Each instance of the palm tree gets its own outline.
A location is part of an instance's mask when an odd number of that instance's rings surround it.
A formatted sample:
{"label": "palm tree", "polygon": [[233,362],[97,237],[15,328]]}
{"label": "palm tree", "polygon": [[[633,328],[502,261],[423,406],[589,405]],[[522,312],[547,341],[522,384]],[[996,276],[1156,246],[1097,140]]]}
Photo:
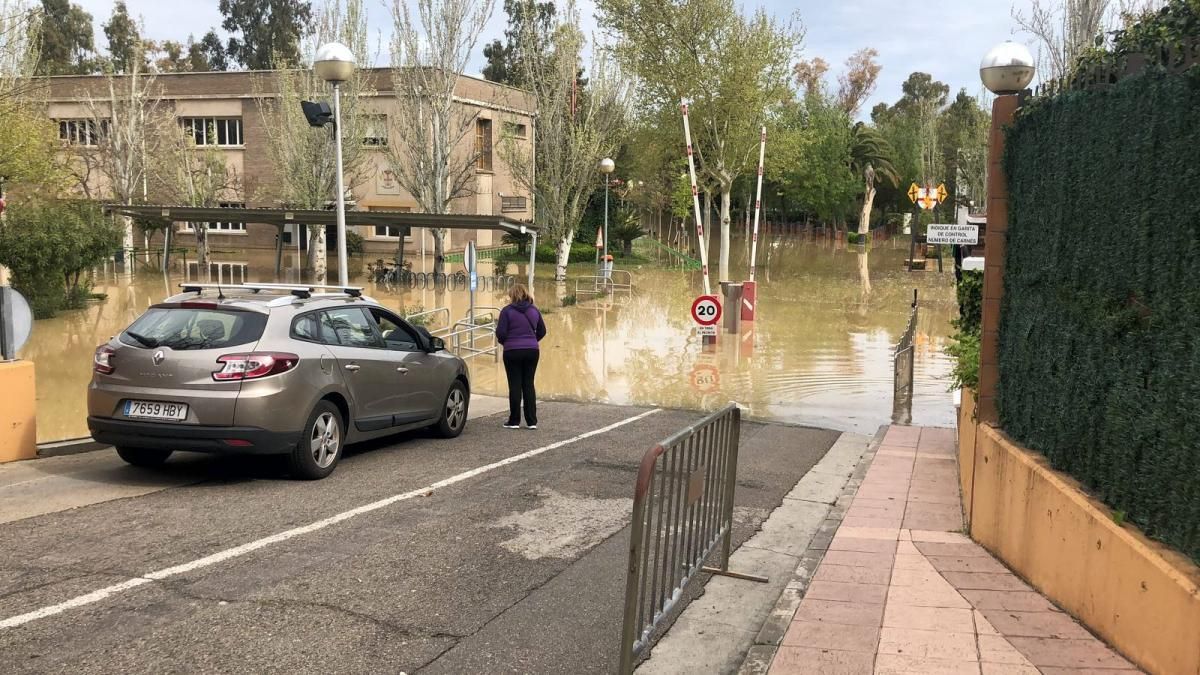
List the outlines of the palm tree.
{"label": "palm tree", "polygon": [[864,181],[863,205],[861,210],[858,233],[863,236],[869,233],[870,217],[876,192],[876,179],[886,180],[894,186],[898,186],[899,179],[893,164],[894,150],[888,141],[875,129],[859,121],[853,128],[851,152],[851,170],[857,175],[861,175]]}

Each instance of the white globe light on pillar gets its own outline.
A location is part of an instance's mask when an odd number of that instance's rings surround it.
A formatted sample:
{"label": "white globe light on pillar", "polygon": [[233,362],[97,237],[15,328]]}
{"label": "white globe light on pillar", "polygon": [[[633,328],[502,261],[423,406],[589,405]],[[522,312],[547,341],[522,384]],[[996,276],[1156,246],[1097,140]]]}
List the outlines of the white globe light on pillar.
{"label": "white globe light on pillar", "polygon": [[[604,175],[605,189],[605,198],[603,234],[603,257],[601,262],[602,271],[608,262],[608,233],[609,229],[608,216],[608,197],[610,176],[615,170],[615,162],[610,158],[603,158],[598,165],[598,170]],[[603,272],[601,276],[608,277]]]}
{"label": "white globe light on pillar", "polygon": [[340,43],[334,42],[323,45],[318,49],[313,67],[314,74],[321,79],[332,84],[334,93],[335,144],[336,152],[336,194],[339,278],[339,284],[344,287],[349,285],[345,214],[342,141],[340,113],[340,84],[348,80],[353,74],[356,66],[355,57],[348,47]]}
{"label": "white globe light on pillar", "polygon": [[991,49],[983,58],[980,65],[980,76],[985,87],[995,94],[1002,95],[1016,94],[1024,90],[1033,80],[1035,73],[1034,57],[1026,46],[1012,41],[1006,41]]}

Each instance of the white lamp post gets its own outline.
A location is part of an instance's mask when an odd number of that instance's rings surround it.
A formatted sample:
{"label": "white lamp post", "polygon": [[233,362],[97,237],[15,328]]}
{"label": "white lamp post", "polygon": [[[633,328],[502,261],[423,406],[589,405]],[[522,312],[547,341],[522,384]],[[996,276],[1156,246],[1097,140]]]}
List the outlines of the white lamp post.
{"label": "white lamp post", "polygon": [[602,271],[608,262],[608,242],[609,228],[608,215],[609,189],[610,175],[615,171],[615,162],[610,158],[606,158],[601,160],[598,166],[599,171],[604,175],[605,187],[605,197],[604,220]]}
{"label": "white lamp post", "polygon": [[336,42],[323,45],[318,49],[314,63],[314,73],[323,80],[333,85],[336,159],[336,209],[338,244],[339,283],[342,287],[349,286],[345,215],[342,140],[340,114],[340,84],[350,78],[355,69],[355,57],[348,47]]}

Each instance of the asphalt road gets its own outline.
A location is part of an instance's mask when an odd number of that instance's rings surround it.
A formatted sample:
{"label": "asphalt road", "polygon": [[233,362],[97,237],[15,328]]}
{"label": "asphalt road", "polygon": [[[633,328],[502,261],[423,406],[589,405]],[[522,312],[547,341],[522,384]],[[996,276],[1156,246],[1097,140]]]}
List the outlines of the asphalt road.
{"label": "asphalt road", "polygon": [[[611,673],[616,667],[631,496],[638,461],[648,446],[700,417],[699,413],[546,402],[540,431],[503,431],[498,416],[475,419],[462,437],[451,442],[415,434],[351,451],[332,477],[314,483],[283,479],[272,461],[248,458],[180,457],[155,472],[120,466],[102,475],[117,488],[164,481],[159,490],[7,521],[0,516],[0,670],[6,673],[245,672]],[[835,432],[747,423],[742,432],[735,539],[745,540],[837,438]],[[107,450],[70,458],[70,462],[109,460]],[[611,425],[607,433],[578,437]],[[69,489],[89,490],[85,480]]]}

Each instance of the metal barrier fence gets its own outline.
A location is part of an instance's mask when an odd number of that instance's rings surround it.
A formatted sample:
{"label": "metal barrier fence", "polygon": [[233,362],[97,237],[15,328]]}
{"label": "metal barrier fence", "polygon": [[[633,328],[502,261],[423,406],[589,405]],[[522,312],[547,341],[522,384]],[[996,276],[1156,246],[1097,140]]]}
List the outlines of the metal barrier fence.
{"label": "metal barrier fence", "polygon": [[[634,498],[624,609],[619,673],[630,673],[661,623],[684,596],[684,588],[702,571],[766,583],[764,578],[730,572],[728,568],[731,553],[734,497],[740,435],[740,408],[732,404],[664,440],[644,455],[638,473]],[[722,559],[720,568],[704,567],[703,563],[720,545]]]}
{"label": "metal barrier fence", "polygon": [[917,290],[914,288],[910,315],[907,326],[896,347],[894,354],[894,379],[893,422],[897,424],[910,424],[912,417],[912,403],[914,384],[914,339],[919,310]]}
{"label": "metal barrier fence", "polygon": [[577,277],[575,281],[575,291],[576,297],[587,295],[615,295],[619,292],[628,298],[632,298],[633,280],[632,273],[626,270],[610,270],[608,277],[599,275]]}

